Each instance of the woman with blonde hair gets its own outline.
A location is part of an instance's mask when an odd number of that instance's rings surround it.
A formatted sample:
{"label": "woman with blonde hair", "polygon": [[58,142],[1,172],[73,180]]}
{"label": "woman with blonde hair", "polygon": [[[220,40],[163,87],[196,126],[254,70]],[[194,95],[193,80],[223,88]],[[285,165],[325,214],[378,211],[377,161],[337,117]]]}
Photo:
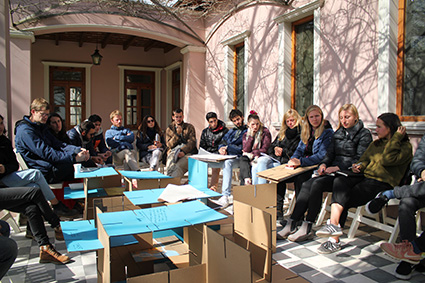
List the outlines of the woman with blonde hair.
{"label": "woman with blonde hair", "polygon": [[[303,167],[319,164],[324,157],[334,132],[329,122],[324,119],[322,110],[319,106],[311,105],[306,110],[301,129],[301,139],[294,153],[288,163],[287,165],[295,168],[300,166]],[[302,184],[312,177],[313,169],[281,182],[277,184],[277,212],[278,220],[283,218],[283,204],[286,191],[286,183],[294,182],[295,192],[296,196],[297,196]]]}
{"label": "woman with blonde hair", "polygon": [[295,151],[300,140],[301,124],[302,119],[296,110],[290,109],[284,114],[281,128],[278,134],[268,150],[267,155],[260,156],[257,161],[257,164],[252,166],[252,178],[253,184],[266,184],[266,179],[257,177],[257,173],[283,164],[287,163]]}
{"label": "woman with blonde hair", "polygon": [[[323,192],[332,192],[335,178],[336,172],[343,171],[347,172],[349,167],[359,159],[361,155],[365,152],[372,140],[371,132],[363,126],[363,122],[359,119],[359,115],[356,107],[352,104],[345,104],[340,108],[338,113],[339,121],[338,129],[333,136],[325,157],[321,162],[318,171],[319,177],[310,179],[302,184],[293,213],[288,220],[285,226],[278,234],[280,238],[287,238],[292,241],[303,241],[313,237],[312,225],[320,211],[322,203],[322,196]],[[304,215],[308,211],[307,215],[300,228],[296,231],[297,222],[303,219]]]}

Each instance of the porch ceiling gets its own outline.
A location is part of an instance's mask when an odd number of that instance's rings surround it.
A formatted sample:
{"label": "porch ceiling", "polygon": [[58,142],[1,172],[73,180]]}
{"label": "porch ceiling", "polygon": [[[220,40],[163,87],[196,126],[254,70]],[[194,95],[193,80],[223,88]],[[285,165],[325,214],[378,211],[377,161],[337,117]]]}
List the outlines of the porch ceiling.
{"label": "porch ceiling", "polygon": [[153,48],[163,49],[163,52],[166,53],[170,51],[176,47],[176,46],[163,42],[147,38],[139,37],[130,35],[113,33],[93,32],[65,32],[63,33],[56,33],[37,35],[34,37],[37,39],[44,39],[51,40],[55,41],[55,45],[59,45],[61,41],[66,41],[77,42],[80,48],[86,43],[98,43],[101,48],[105,48],[108,44],[115,45],[122,45],[123,50],[127,50],[130,46],[144,48],[145,53]]}

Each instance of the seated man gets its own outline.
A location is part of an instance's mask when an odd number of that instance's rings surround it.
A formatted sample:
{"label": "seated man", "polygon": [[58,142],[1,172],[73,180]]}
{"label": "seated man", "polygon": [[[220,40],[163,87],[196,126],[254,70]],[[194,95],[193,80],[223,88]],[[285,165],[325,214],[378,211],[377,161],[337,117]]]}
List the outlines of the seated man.
{"label": "seated man", "polygon": [[0,280],[1,280],[13,264],[17,256],[18,252],[18,248],[16,243],[13,239],[9,238],[10,232],[10,228],[8,223],[0,219]]}
{"label": "seated man", "polygon": [[193,154],[197,154],[196,141],[196,134],[194,126],[183,121],[184,117],[182,109],[175,109],[172,116],[173,122],[166,128],[166,144],[168,148],[166,167],[167,175],[174,177],[182,177],[188,170],[188,157]]}
{"label": "seated man", "polygon": [[103,164],[105,159],[103,158],[103,154],[98,154],[94,149],[92,141],[95,133],[95,125],[91,122],[85,119],[81,124],[76,126],[72,129],[67,132],[70,142],[70,144],[84,148],[89,151],[91,160],[87,161],[83,166],[90,167],[95,167],[96,163]]}
{"label": "seated man", "polygon": [[95,134],[92,141],[94,150],[105,159],[106,158],[107,158],[105,162],[107,164],[112,164],[112,155],[111,151],[107,148],[103,134],[103,131],[101,127],[102,119],[99,115],[95,114],[93,114],[87,119],[90,121],[94,124],[95,128]]}
{"label": "seated man", "polygon": [[74,179],[74,172],[73,163],[87,161],[89,158],[89,152],[82,148],[66,144],[56,139],[47,129],[46,122],[49,115],[49,104],[44,98],[37,98],[31,103],[29,116],[24,116],[22,120],[18,121],[15,128],[15,143],[16,149],[22,156],[28,167],[38,169],[42,172],[48,183],[56,183]]}
{"label": "seated man", "polygon": [[[208,112],[206,115],[206,119],[209,125],[208,127],[203,130],[201,135],[200,142],[200,148],[201,148],[211,153],[218,154],[218,148],[221,141],[224,136],[229,130],[226,125],[223,121],[217,119],[217,114],[214,112]],[[210,189],[216,190],[218,184],[219,178],[220,168],[212,168],[212,173]]]}
{"label": "seated man", "polygon": [[[408,244],[416,239],[416,211],[421,208],[425,207],[425,136],[424,134],[413,157],[410,168],[413,173],[420,179],[413,185],[396,186],[393,190],[389,190],[379,193],[375,198],[366,204],[366,209],[369,213],[374,214],[380,211],[387,203],[391,199],[396,198],[401,200],[398,209],[400,229],[400,237],[403,242],[399,248],[404,250]],[[409,280],[414,267],[409,260],[402,259],[395,271],[395,276],[400,279]],[[389,249],[385,250],[384,251],[390,254],[395,251],[390,250],[388,245],[383,246]],[[425,261],[421,263],[425,265]]]}
{"label": "seated man", "polygon": [[32,233],[40,248],[40,263],[46,263],[65,264],[71,262],[70,258],[57,252],[50,242],[44,224],[43,218],[48,222],[54,230],[56,240],[63,241],[63,236],[59,218],[52,210],[48,204],[39,188],[17,187],[12,187],[10,188],[4,188],[0,189],[0,209],[6,209],[11,211],[25,214],[28,218],[28,224],[32,232]]}
{"label": "seated man", "polygon": [[123,127],[122,124],[122,114],[119,110],[115,110],[111,112],[110,117],[112,125],[110,129],[106,131],[105,136],[106,141],[107,145],[111,148],[113,159],[114,164],[124,164],[124,170],[138,171],[139,169],[138,163],[132,151],[133,150],[134,134],[131,130]]}
{"label": "seated man", "polygon": [[[243,115],[241,111],[237,109],[233,109],[229,114],[229,119],[234,123],[235,127],[229,130],[223,138],[221,143],[219,146],[219,153],[223,155],[237,155],[238,157],[242,156],[242,138],[246,131],[247,131],[247,127],[244,123]],[[238,165],[239,159],[228,159],[224,162],[223,169],[222,196],[216,203],[222,207],[226,207],[230,204],[229,198],[231,195],[231,191],[232,173],[233,167]]]}

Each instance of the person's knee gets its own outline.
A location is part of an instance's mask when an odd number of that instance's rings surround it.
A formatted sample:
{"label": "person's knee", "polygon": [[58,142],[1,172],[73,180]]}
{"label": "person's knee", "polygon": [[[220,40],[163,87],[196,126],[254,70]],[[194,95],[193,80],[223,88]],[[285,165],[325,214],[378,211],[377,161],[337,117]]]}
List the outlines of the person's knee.
{"label": "person's knee", "polygon": [[420,207],[418,207],[418,203],[417,199],[413,198],[403,198],[400,200],[399,207],[399,214],[406,214],[406,213],[414,215],[416,212]]}

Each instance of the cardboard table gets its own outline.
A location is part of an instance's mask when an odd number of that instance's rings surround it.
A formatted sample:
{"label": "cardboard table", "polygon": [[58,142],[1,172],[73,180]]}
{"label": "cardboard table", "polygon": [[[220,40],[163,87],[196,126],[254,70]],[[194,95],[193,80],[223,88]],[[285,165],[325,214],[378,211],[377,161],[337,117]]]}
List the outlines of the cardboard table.
{"label": "cardboard table", "polygon": [[133,180],[137,180],[137,190],[152,189],[159,188],[163,188],[170,184],[180,184],[180,178],[173,178],[169,176],[163,174],[157,171],[133,171],[119,170],[119,173],[123,176],[126,183],[126,191],[133,191]]}

